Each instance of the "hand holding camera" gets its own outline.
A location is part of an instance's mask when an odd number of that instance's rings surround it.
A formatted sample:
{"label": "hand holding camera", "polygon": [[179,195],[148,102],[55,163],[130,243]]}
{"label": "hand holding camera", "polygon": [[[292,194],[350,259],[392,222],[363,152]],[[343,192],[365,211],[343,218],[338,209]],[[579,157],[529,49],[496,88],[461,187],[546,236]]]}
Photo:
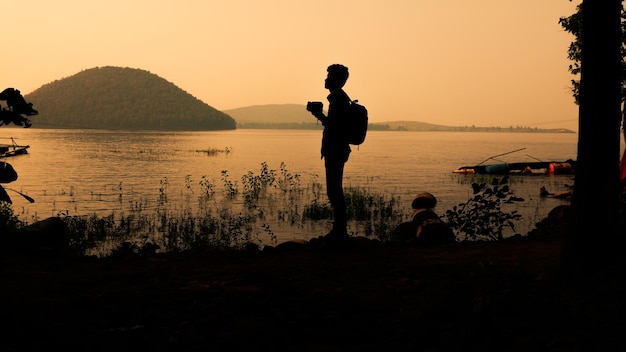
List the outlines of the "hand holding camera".
{"label": "hand holding camera", "polygon": [[323,103],[321,102],[313,102],[309,101],[306,107],[307,111],[311,112],[314,116],[318,117],[323,114]]}

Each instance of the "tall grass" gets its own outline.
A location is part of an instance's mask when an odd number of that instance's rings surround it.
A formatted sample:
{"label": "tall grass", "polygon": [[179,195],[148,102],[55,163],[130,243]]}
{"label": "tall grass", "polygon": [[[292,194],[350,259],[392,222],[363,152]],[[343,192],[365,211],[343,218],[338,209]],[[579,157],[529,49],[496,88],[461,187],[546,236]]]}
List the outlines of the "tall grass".
{"label": "tall grass", "polygon": [[[279,244],[274,227],[291,228],[297,230],[331,222],[333,215],[332,209],[326,198],[325,188],[314,174],[308,183],[304,183],[300,174],[291,172],[284,163],[274,170],[264,161],[258,170],[248,172],[239,178],[233,178],[227,170],[222,170],[220,179],[217,183],[205,175],[195,182],[190,174],[185,177],[186,203],[182,208],[178,208],[169,201],[169,179],[163,178],[159,182],[156,206],[147,206],[150,202],[146,200],[127,200],[132,205],[129,210],[114,212],[106,216],[79,216],[62,213],[57,214],[67,225],[70,231],[71,243],[76,252],[88,255],[106,256],[121,251],[131,251],[136,253],[182,251],[200,248],[230,248],[239,249]],[[351,234],[386,240],[390,232],[406,215],[400,207],[399,198],[373,194],[365,188],[348,186],[345,191]]]}
{"label": "tall grass", "polygon": [[[328,202],[325,188],[315,174],[305,183],[300,174],[290,172],[283,162],[278,169],[273,169],[264,161],[258,170],[249,171],[237,179],[231,176],[227,170],[222,170],[220,181],[215,181],[205,175],[196,181],[189,175],[185,176],[184,206],[174,205],[169,200],[169,179],[163,178],[159,182],[157,201],[125,199],[131,205],[127,210],[114,212],[106,216],[88,215],[71,215],[67,212],[59,212],[58,217],[62,219],[70,230],[71,245],[78,254],[105,256],[121,251],[131,251],[136,253],[184,251],[200,248],[230,248],[239,249],[277,244],[279,240],[275,230],[287,228],[294,232],[329,225],[333,218],[332,208]],[[348,185],[345,191],[349,230],[352,236],[362,236],[383,241],[388,240],[392,231],[401,223],[410,217],[411,209],[403,205],[399,197],[371,192],[366,186],[360,187]],[[482,236],[486,229],[496,229],[489,236],[501,239],[503,227],[493,222],[485,223],[484,219],[496,219],[511,227],[520,217],[515,213],[511,217],[500,209],[499,197],[492,199],[483,191],[480,198],[472,197],[467,205],[460,205],[446,212],[444,218],[459,232],[465,231],[465,237],[470,239]],[[9,205],[0,203],[0,226],[20,226]],[[483,229],[475,229],[469,226],[477,219],[484,224]],[[509,196],[508,182],[496,183]],[[119,187],[119,201],[122,202],[122,183]],[[461,227],[462,219],[470,219]]]}

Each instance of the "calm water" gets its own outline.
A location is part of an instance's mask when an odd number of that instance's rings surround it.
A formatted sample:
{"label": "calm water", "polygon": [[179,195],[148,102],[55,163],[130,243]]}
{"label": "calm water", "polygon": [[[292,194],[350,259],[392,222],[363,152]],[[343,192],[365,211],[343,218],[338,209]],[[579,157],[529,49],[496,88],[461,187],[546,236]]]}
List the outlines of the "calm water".
{"label": "calm water", "polygon": [[[21,218],[30,222],[63,213],[71,215],[108,215],[115,211],[125,211],[132,203],[143,202],[148,207],[157,205],[163,181],[167,179],[167,193],[170,206],[184,208],[192,191],[199,191],[198,181],[204,176],[218,187],[222,188],[221,171],[226,170],[231,180],[241,182],[241,176],[250,171],[258,174],[263,161],[272,169],[279,170],[281,162],[285,164],[288,172],[301,174],[303,184],[316,177],[323,184],[323,161],[319,158],[321,131],[267,130],[245,130],[210,132],[128,132],[97,130],[61,130],[4,128],[1,137],[14,137],[17,143],[30,145],[29,154],[6,159],[19,172],[18,180],[5,186],[25,193],[37,200],[32,204],[10,191],[15,210]],[[454,205],[466,201],[471,193],[471,180],[476,176],[451,174],[453,170],[461,166],[477,164],[493,156],[519,149],[525,149],[486,162],[559,161],[576,158],[577,134],[479,133],[447,132],[393,132],[371,131],[363,145],[354,148],[345,171],[346,185],[366,187],[371,191],[399,197],[406,205],[408,213],[413,195],[423,192],[432,192],[440,201],[435,210],[441,214]],[[518,224],[520,232],[525,233],[552,208],[564,202],[556,199],[540,199],[539,192],[541,185],[554,192],[565,190],[565,185],[574,183],[571,176],[518,176],[511,180],[515,195],[526,199],[520,209],[525,218]],[[323,231],[285,230],[282,238],[319,236]],[[228,148],[231,152],[209,156],[201,150]],[[191,190],[187,187],[186,179],[190,180]]]}

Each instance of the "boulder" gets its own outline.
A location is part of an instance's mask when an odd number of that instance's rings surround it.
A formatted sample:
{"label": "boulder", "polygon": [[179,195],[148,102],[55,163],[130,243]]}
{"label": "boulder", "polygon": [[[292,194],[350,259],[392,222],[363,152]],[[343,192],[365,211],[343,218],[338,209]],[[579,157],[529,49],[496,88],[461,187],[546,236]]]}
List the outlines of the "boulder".
{"label": "boulder", "polygon": [[3,242],[3,249],[8,253],[17,253],[58,254],[62,254],[67,253],[70,247],[69,235],[69,229],[65,223],[58,217],[52,217],[39,221],[8,234],[2,238]]}

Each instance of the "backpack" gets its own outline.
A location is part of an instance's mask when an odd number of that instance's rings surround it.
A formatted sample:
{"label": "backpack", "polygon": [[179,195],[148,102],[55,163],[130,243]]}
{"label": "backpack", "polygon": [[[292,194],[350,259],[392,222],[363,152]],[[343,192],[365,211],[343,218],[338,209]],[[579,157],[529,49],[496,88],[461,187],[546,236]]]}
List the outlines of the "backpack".
{"label": "backpack", "polygon": [[348,116],[346,123],[346,128],[345,135],[347,140],[349,144],[355,145],[359,145],[363,143],[365,139],[368,127],[368,112],[365,106],[358,104],[358,100],[351,101]]}

